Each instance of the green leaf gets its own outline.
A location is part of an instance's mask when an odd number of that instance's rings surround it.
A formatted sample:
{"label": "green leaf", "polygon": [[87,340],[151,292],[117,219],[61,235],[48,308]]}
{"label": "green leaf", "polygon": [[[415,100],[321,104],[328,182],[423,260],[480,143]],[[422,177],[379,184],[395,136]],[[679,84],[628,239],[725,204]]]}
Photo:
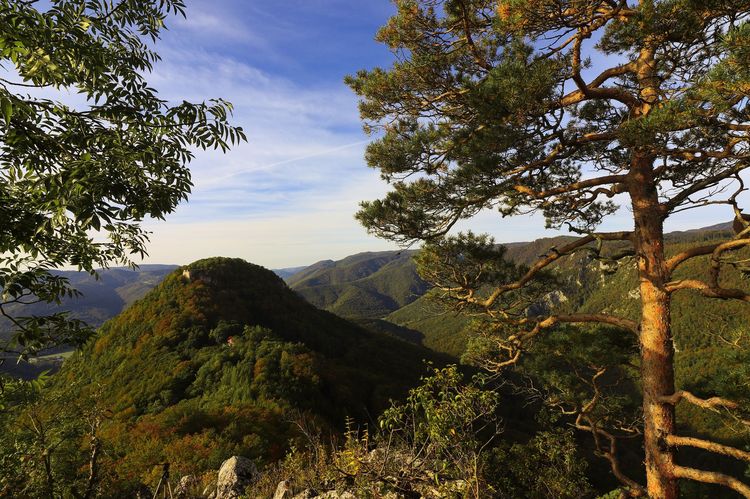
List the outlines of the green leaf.
{"label": "green leaf", "polygon": [[0,102],[0,110],[7,125],[9,126],[10,124],[13,111],[13,105],[11,100],[7,98],[3,98]]}

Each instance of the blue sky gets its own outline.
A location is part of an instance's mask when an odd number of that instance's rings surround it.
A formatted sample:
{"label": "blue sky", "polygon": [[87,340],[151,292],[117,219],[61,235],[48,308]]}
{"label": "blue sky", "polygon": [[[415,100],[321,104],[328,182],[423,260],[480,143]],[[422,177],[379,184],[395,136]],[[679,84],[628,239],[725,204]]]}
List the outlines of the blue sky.
{"label": "blue sky", "polygon": [[[374,41],[374,34],[394,10],[389,0],[221,0],[209,1],[188,0],[188,19],[172,18],[157,48],[163,59],[148,80],[167,99],[177,101],[223,97],[235,103],[235,121],[244,127],[250,141],[225,154],[199,151],[191,167],[195,186],[189,201],[183,204],[164,222],[149,222],[145,225],[153,232],[147,263],[187,263],[206,256],[236,256],[272,268],[309,264],[322,259],[339,259],[355,252],[396,248],[390,243],[368,236],[353,218],[359,201],[382,196],[388,188],[362,161],[367,137],[361,130],[355,95],[343,84],[343,77],[361,68],[388,65],[393,58],[387,49]],[[463,227],[492,233],[501,242],[529,240],[553,233],[543,231],[544,222],[536,217],[504,219],[487,212]],[[684,229],[717,223],[716,213],[689,213],[672,221],[670,229]],[[626,209],[603,229],[630,228]]]}
{"label": "blue sky", "polygon": [[373,41],[374,33],[393,11],[389,1],[279,1],[188,1],[188,19],[172,19],[157,48],[163,59],[148,80],[169,100],[199,100],[220,95],[236,104],[235,121],[244,127],[250,141],[225,154],[200,151],[191,166],[195,187],[190,199],[164,222],[147,224],[153,232],[148,262],[186,263],[201,257],[217,255],[238,256],[269,267],[302,265],[326,258],[339,258],[358,251],[392,248],[390,244],[371,237],[352,219],[359,200],[380,196],[385,190],[376,173],[365,167],[362,158],[367,138],[362,132],[356,109],[356,98],[343,83],[344,76],[360,68],[389,63],[389,50]]}

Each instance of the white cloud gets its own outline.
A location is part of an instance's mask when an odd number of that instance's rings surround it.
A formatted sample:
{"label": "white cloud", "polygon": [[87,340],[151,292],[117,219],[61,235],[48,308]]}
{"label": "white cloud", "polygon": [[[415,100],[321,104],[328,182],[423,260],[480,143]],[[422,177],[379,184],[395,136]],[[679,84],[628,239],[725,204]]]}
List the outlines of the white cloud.
{"label": "white cloud", "polygon": [[337,184],[328,191],[306,196],[299,204],[306,205],[299,209],[280,211],[266,210],[258,215],[235,219],[227,218],[208,221],[165,222],[148,224],[149,228],[154,231],[149,248],[150,256],[147,261],[185,264],[197,259],[213,256],[235,256],[272,268],[277,268],[310,264],[323,259],[339,259],[356,252],[389,249],[397,249],[394,245],[367,235],[354,218],[358,201],[380,195],[385,190],[376,181],[376,173],[364,171],[365,175],[355,177]]}
{"label": "white cloud", "polygon": [[[366,138],[359,130],[355,97],[341,83],[326,87],[308,88],[269,74],[240,61],[203,51],[187,51],[168,48],[162,52],[165,58],[151,79],[167,98],[198,100],[210,96],[222,96],[234,102],[236,121],[246,129],[250,141],[225,155],[215,152],[198,152],[192,167],[196,187],[189,203],[182,205],[165,223],[151,225],[155,232],[148,262],[187,263],[198,258],[219,255],[239,256],[270,267],[295,266],[329,258],[339,258],[358,251],[394,248],[392,244],[369,237],[353,218],[359,200],[380,197],[388,189],[375,172],[365,167],[363,157]],[[544,219],[538,215],[502,219],[497,212],[487,211],[471,220],[460,223],[456,229],[490,233],[500,242],[530,240],[561,233],[544,229]],[[679,230],[712,224],[730,217],[713,210],[702,213],[686,213],[669,220],[668,230]],[[633,228],[626,201],[624,206],[602,226],[601,230],[627,230]]]}
{"label": "white cloud", "polygon": [[[363,162],[364,145],[367,139],[360,130],[355,95],[340,81],[310,84],[303,75],[293,81],[247,63],[241,52],[258,51],[259,58],[286,65],[285,56],[276,52],[274,39],[284,36],[304,37],[299,27],[274,18],[253,3],[191,2],[187,21],[173,20],[170,31],[156,48],[163,58],[147,81],[166,99],[199,101],[212,97],[223,97],[235,104],[235,123],[244,126],[250,142],[234,148],[226,155],[215,151],[198,151],[191,167],[195,186],[189,202],[181,205],[165,222],[147,222],[153,233],[148,262],[184,264],[199,258],[221,255],[236,256],[273,268],[306,264],[322,259],[339,258],[360,251],[394,248],[392,244],[372,237],[353,219],[359,201],[383,196],[388,187]],[[491,233],[500,242],[524,241],[557,234],[544,229],[544,221],[539,215],[502,219],[498,213],[488,211],[458,225],[457,229]],[[668,221],[670,230],[699,227],[730,218],[726,211],[710,210],[685,213]],[[605,230],[631,229],[633,224],[626,206],[601,229]],[[64,100],[81,106],[81,96],[69,93]],[[248,25],[267,23],[261,30]]]}
{"label": "white cloud", "polygon": [[368,236],[353,218],[359,200],[381,196],[386,189],[375,172],[364,166],[363,155],[366,139],[361,132],[356,109],[356,98],[341,82],[325,87],[309,88],[267,73],[230,57],[199,50],[184,50],[167,47],[161,50],[163,60],[149,80],[169,101],[200,100],[219,95],[235,104],[235,122],[245,128],[249,142],[233,149],[225,155],[214,151],[196,151],[196,158],[191,165],[195,187],[188,203],[182,205],[163,223],[149,223],[148,227],[154,231],[149,249],[149,262],[183,263],[215,255],[238,256],[269,267],[295,266],[329,258],[342,257],[355,252],[394,246]]}

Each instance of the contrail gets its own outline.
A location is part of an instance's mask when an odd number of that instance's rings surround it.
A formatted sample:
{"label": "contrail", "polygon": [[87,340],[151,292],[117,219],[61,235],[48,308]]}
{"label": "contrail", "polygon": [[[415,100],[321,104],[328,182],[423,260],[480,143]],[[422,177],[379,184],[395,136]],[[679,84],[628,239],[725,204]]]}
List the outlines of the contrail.
{"label": "contrail", "polygon": [[260,170],[269,168],[298,161],[320,156],[323,156],[327,154],[370,142],[370,140],[365,140],[356,142],[321,151],[303,156],[298,157],[280,161],[276,162],[253,169],[254,170]]}
{"label": "contrail", "polygon": [[342,150],[371,142],[368,140],[363,140],[352,143],[332,148],[302,156],[287,159],[257,167],[249,168],[212,179],[215,182],[225,180],[245,173],[266,170],[278,166],[304,160],[325,155]]}

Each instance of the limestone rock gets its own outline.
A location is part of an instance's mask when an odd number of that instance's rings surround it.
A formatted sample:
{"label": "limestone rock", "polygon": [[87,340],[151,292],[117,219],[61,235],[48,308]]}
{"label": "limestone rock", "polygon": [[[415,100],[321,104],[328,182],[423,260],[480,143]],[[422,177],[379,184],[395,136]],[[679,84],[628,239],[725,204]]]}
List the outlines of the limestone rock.
{"label": "limestone rock", "polygon": [[334,490],[334,491],[325,492],[317,497],[320,499],[358,499],[355,495],[345,491],[340,493]]}
{"label": "limestone rock", "polygon": [[281,481],[278,485],[274,494],[273,499],[288,499],[292,498],[292,486],[290,482],[286,480],[285,481]]}
{"label": "limestone rock", "polygon": [[244,495],[246,489],[251,483],[257,479],[258,473],[256,466],[251,460],[240,456],[234,456],[223,462],[217,477],[216,491],[211,495],[212,499],[238,499]]}

